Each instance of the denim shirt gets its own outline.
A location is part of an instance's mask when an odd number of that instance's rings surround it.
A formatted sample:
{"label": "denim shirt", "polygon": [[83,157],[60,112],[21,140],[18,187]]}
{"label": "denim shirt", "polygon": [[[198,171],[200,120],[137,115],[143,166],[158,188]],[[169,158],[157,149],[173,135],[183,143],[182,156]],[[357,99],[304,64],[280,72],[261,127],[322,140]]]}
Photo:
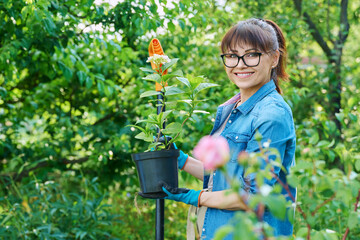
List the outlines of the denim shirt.
{"label": "denim shirt", "polygon": [[[296,140],[295,131],[291,109],[277,91],[273,79],[263,86],[245,102],[235,109],[234,106],[237,100],[241,98],[239,93],[228,101],[218,107],[214,126],[211,135],[220,127],[229,115],[229,118],[221,135],[226,138],[230,148],[231,154],[231,158],[226,167],[228,175],[239,180],[242,184],[242,191],[251,194],[257,192],[255,181],[255,174],[249,174],[244,180],[244,167],[238,164],[237,157],[241,151],[252,152],[259,152],[259,144],[254,137],[257,129],[263,137],[262,143],[271,140],[270,147],[278,149],[283,167],[289,172],[291,166],[295,165],[295,154]],[[212,239],[217,230],[222,226],[226,224],[231,224],[231,220],[237,211],[208,208],[205,217],[202,232],[202,239]],[[273,227],[275,236],[284,235],[291,235],[293,230],[292,224],[287,220],[280,220],[274,217],[269,211],[265,211],[263,220]],[[213,191],[229,190],[230,186],[225,177],[220,171],[213,172]],[[286,184],[286,173],[279,168],[275,168],[275,172],[282,181]],[[278,184],[274,178],[270,180],[265,180],[265,183],[271,185]],[[204,176],[204,188],[208,187],[209,175]],[[282,193],[287,200],[291,200],[286,191],[282,188]],[[296,198],[296,189],[289,186],[292,195]],[[228,235],[225,239],[232,239],[232,235]]]}

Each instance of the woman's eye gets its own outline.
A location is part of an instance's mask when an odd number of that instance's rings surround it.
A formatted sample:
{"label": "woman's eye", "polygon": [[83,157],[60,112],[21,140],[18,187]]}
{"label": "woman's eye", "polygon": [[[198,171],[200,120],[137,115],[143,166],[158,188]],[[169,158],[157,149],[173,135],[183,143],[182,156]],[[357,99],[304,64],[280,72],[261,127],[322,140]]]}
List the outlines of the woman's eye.
{"label": "woman's eye", "polygon": [[232,58],[237,58],[237,55],[235,54],[230,54],[229,57]]}
{"label": "woman's eye", "polygon": [[248,53],[247,56],[250,57],[257,57],[258,55],[258,53]]}

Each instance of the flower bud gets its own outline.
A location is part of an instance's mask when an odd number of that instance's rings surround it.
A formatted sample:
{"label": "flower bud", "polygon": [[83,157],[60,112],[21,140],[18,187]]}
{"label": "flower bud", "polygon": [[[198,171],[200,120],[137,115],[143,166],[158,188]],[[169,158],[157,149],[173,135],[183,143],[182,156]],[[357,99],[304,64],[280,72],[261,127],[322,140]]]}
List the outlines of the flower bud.
{"label": "flower bud", "polygon": [[238,163],[246,167],[248,164],[249,158],[249,154],[247,152],[243,151],[238,155]]}

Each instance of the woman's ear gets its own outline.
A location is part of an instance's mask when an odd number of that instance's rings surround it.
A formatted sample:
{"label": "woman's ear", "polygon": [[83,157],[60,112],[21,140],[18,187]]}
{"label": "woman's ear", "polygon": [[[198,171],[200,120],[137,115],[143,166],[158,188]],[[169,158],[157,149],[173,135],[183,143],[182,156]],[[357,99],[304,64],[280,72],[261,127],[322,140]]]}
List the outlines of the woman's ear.
{"label": "woman's ear", "polygon": [[274,68],[278,65],[280,57],[280,53],[279,50],[275,50],[273,56],[273,62],[272,67]]}

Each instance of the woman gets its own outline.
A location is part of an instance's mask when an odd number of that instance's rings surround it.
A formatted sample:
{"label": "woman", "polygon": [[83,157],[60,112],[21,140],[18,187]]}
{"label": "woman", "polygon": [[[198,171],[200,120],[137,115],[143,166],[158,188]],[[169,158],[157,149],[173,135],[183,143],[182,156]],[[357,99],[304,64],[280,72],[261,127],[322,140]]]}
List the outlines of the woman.
{"label": "woman", "polygon": [[[273,22],[269,20],[253,19],[248,19],[237,24],[228,31],[221,42],[222,57],[226,72],[230,80],[240,89],[241,92],[220,106],[217,111],[215,123],[211,135],[215,136],[220,135],[226,138],[232,154],[231,158],[226,167],[228,174],[233,177],[237,177],[242,184],[243,190],[250,195],[257,191],[254,174],[249,174],[248,179],[244,179],[244,169],[237,161],[240,152],[245,151],[249,153],[259,151],[259,145],[255,138],[257,130],[263,137],[263,142],[270,140],[270,147],[277,148],[285,171],[278,168],[274,170],[280,180],[286,184],[286,175],[295,161],[295,132],[291,109],[281,97],[280,79],[287,80],[285,69],[286,49],[285,40],[280,28]],[[168,195],[167,199],[179,201],[199,207],[205,207],[203,225],[200,229],[201,238],[212,239],[218,228],[228,223],[233,216],[236,210],[247,210],[247,205],[234,193],[230,194],[226,193],[230,186],[221,172],[215,171],[209,175],[204,175],[203,163],[180,151],[179,167],[204,182],[204,190],[199,191],[179,189],[172,189],[165,185],[163,189]],[[264,221],[273,227],[275,236],[282,235],[292,235],[293,226],[288,220],[283,221],[276,218],[269,212],[265,210]],[[266,184],[272,185],[278,184],[275,178],[271,180],[266,180]],[[282,192],[289,201],[290,199],[288,194],[283,188]],[[296,197],[296,190],[290,187],[291,194]],[[226,239],[233,239],[229,235]]]}

